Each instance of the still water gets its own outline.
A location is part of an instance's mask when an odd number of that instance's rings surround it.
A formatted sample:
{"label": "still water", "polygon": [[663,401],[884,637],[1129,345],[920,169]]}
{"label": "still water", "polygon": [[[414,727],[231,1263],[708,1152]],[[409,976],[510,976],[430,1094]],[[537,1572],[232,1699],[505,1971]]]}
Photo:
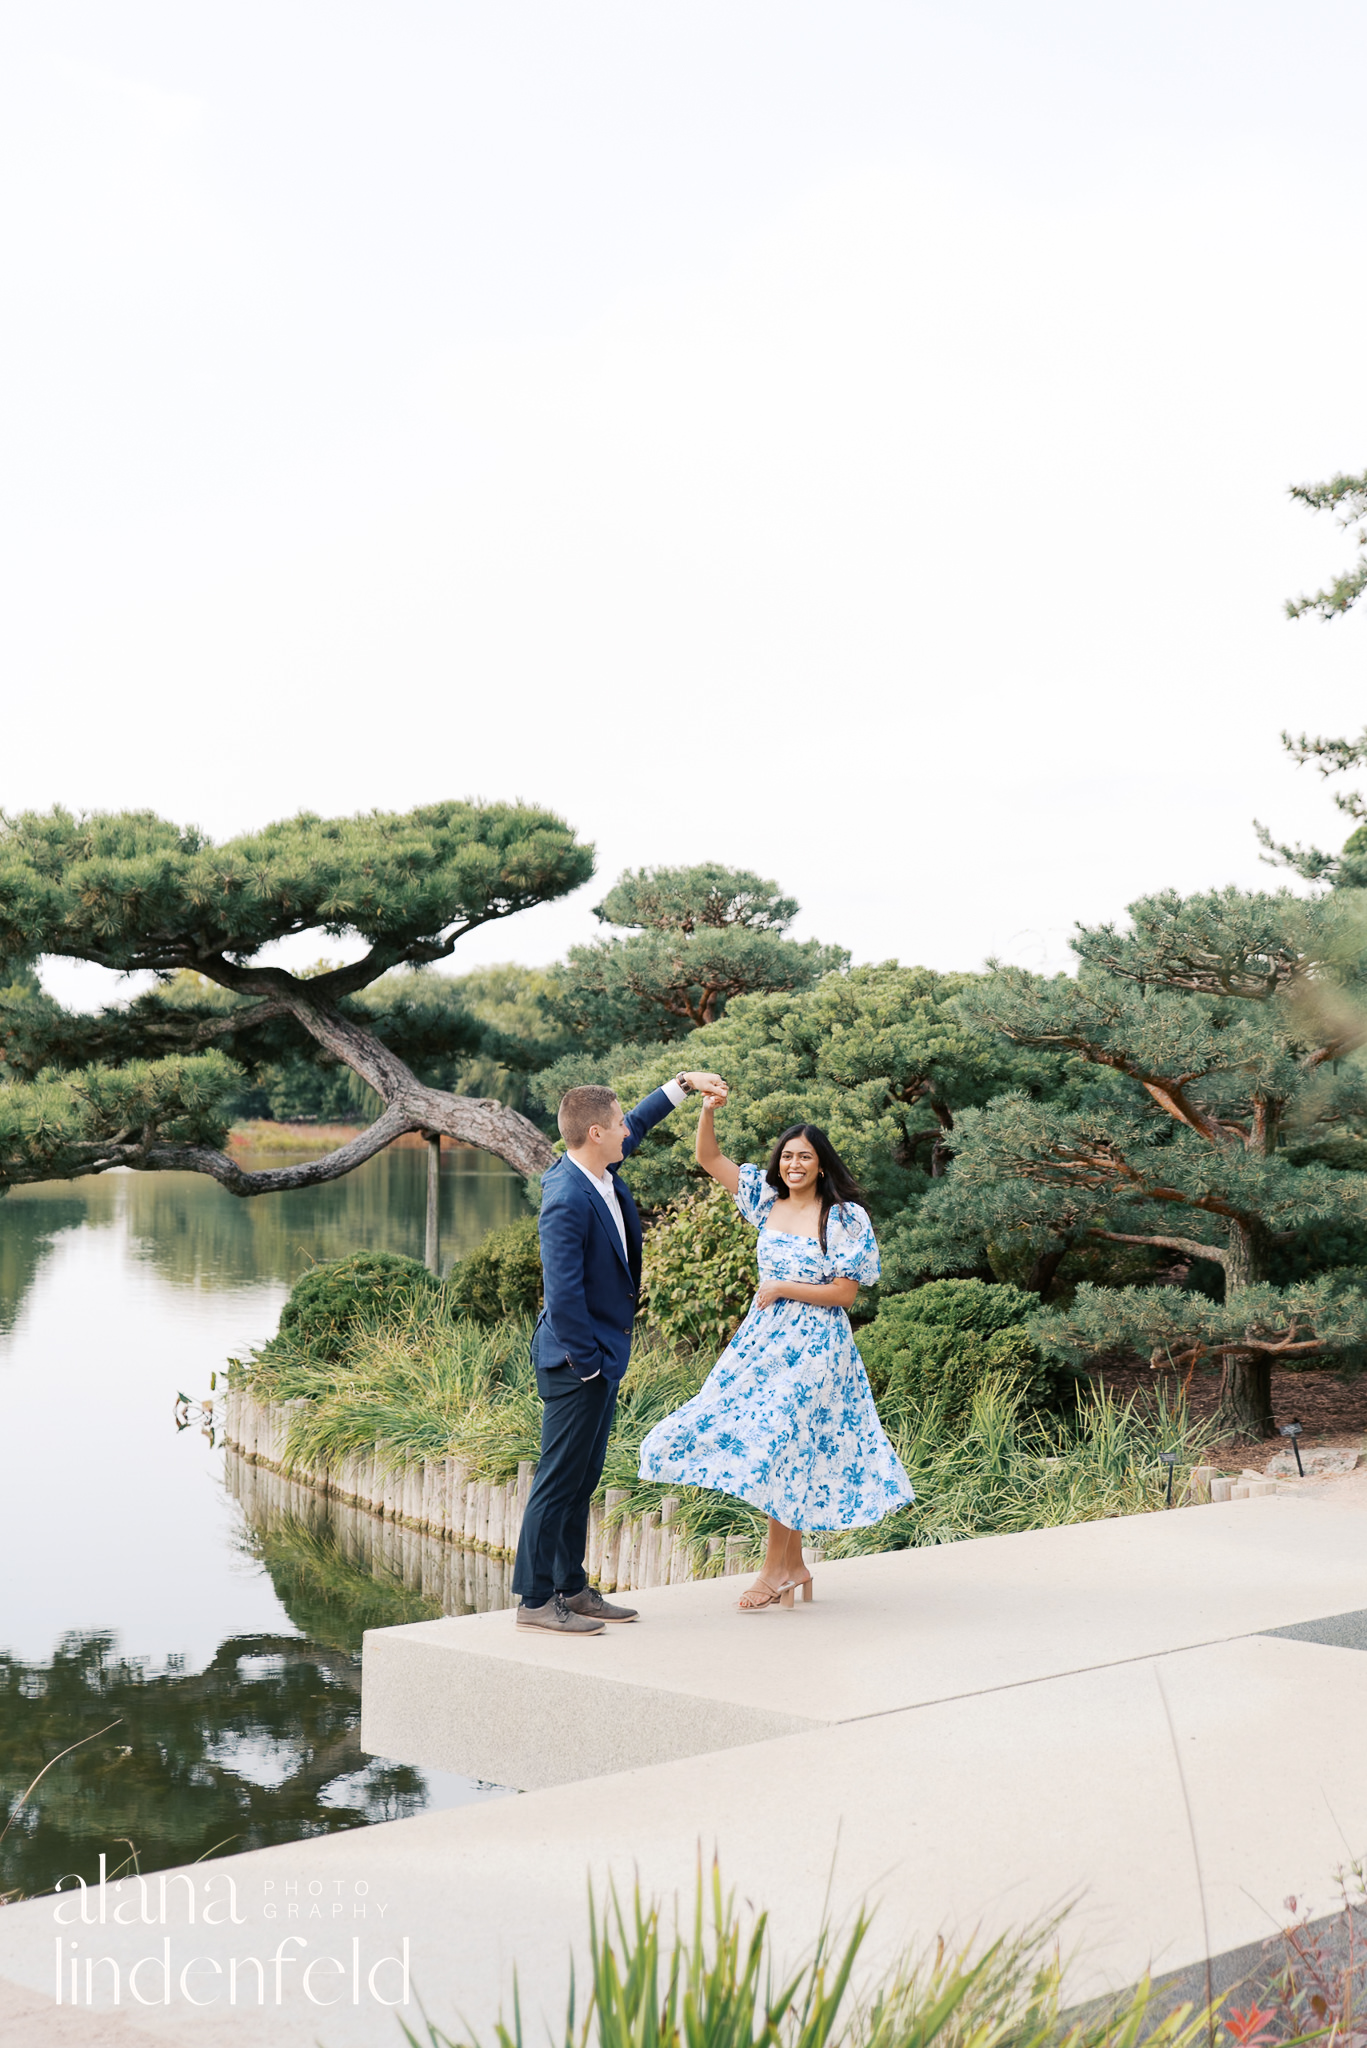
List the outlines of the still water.
{"label": "still water", "polygon": [[[70,1870],[94,1877],[99,1856],[144,1871],[205,1854],[326,1832],[484,1795],[491,1789],[363,1756],[358,1745],[360,1636],[365,1627],[429,1617],[438,1610],[391,1573],[344,1561],[326,1506],[297,1488],[288,1512],[252,1517],[225,1482],[225,1452],[172,1425],[175,1396],[206,1394],[211,1372],[271,1335],[291,1283],[309,1264],[367,1246],[422,1256],[426,1150],[395,1147],[326,1188],[239,1200],[200,1175],[123,1173],[12,1191],[0,1204],[0,1807],[5,1815],[43,1765],[69,1744],[116,1724],[49,1771],[0,1844],[0,1894],[41,1892]],[[524,1212],[520,1180],[486,1154],[452,1150],[442,1156],[442,1242],[448,1262]]]}

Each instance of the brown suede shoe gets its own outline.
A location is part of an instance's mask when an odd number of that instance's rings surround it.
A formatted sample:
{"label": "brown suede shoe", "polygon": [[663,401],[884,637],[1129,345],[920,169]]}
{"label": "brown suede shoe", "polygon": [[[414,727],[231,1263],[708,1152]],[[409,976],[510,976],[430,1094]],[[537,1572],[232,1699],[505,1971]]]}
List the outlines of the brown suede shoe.
{"label": "brown suede shoe", "polygon": [[599,1622],[635,1622],[638,1618],[638,1611],[628,1607],[612,1604],[606,1601],[598,1590],[589,1586],[577,1595],[566,1598],[565,1604],[575,1615],[592,1619]]}
{"label": "brown suede shoe", "polygon": [[604,1632],[602,1621],[574,1612],[564,1596],[557,1592],[548,1603],[537,1607],[530,1607],[523,1603],[516,1611],[516,1626],[541,1628],[560,1634],[592,1635]]}

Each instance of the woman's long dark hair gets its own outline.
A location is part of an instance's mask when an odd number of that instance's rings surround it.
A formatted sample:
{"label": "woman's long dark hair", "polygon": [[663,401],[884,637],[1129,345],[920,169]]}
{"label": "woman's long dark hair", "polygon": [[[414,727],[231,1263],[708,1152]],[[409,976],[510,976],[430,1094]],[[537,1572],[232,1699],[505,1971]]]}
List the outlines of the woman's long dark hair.
{"label": "woman's long dark hair", "polygon": [[780,1163],[784,1147],[799,1135],[810,1144],[818,1160],[817,1188],[821,1196],[819,1240],[823,1254],[826,1250],[826,1230],[828,1217],[833,1207],[849,1203],[866,1204],[863,1192],[822,1129],[806,1123],[797,1123],[781,1132],[774,1143],[765,1173],[766,1182],[774,1189],[779,1200],[788,1199],[790,1191],[781,1174]]}

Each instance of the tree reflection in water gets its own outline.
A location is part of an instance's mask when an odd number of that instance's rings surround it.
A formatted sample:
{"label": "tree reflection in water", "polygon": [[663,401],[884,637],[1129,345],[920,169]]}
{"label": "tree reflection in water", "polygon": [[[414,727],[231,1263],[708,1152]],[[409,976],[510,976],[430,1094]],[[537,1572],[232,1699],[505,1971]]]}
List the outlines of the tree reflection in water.
{"label": "tree reflection in water", "polygon": [[[357,1742],[362,1630],[506,1602],[506,1568],[493,1559],[454,1559],[432,1540],[325,1501],[230,1456],[226,1472],[243,1514],[242,1548],[268,1575],[297,1635],[229,1635],[204,1670],[157,1666],[121,1653],[116,1591],[100,1594],[107,1630],[59,1633],[91,1607],[78,1576],[95,1519],[73,1518],[70,1582],[53,1578],[49,1620],[29,1623],[28,1644],[60,1643],[49,1663],[0,1654],[0,1823],[45,1764],[114,1720],[120,1724],[53,1765],[0,1841],[0,1893],[41,1893],[69,1871],[94,1880],[102,1850],[112,1871],[133,1852],[144,1872],[204,1856],[354,1827],[420,1810],[428,1801],[422,1773],[363,1755]],[[93,1404],[79,1446],[56,1478],[69,1500],[97,1498],[131,1444],[142,1488],[140,1529],[156,1532],[129,1557],[129,1572],[157,1576],[161,1547],[218,1545],[217,1505],[207,1486],[200,1497],[214,1534],[175,1518],[199,1509],[171,1487],[164,1512],[142,1433],[154,1412],[170,1460],[191,1449],[168,1425],[187,1343],[202,1345],[202,1323],[180,1320],[180,1302],[190,1294],[222,1303],[222,1341],[208,1353],[219,1364],[238,1338],[246,1301],[264,1336],[274,1313],[262,1286],[283,1289],[311,1262],[368,1246],[423,1255],[426,1148],[391,1149],[331,1187],[237,1200],[200,1175],[119,1173],[89,1181],[15,1189],[0,1205],[0,1336],[15,1329],[56,1278],[61,1310],[94,1296],[121,1319],[123,1388],[89,1374],[89,1331],[48,1302],[40,1338],[0,1346],[0,1374],[42,1372],[44,1386],[75,1376]],[[488,1231],[526,1212],[520,1180],[482,1152],[447,1150],[441,1158],[442,1245],[448,1259],[470,1251]],[[4,1416],[16,1443],[45,1443],[45,1416],[35,1422],[12,1379]],[[212,1610],[221,1585],[204,1593],[203,1643],[227,1630]],[[30,1525],[13,1518],[5,1525],[11,1565]],[[152,1601],[165,1642],[180,1640],[179,1625]]]}
{"label": "tree reflection in water", "polygon": [[160,1671],[120,1657],[112,1633],[68,1634],[49,1663],[33,1665],[0,1654],[0,1792],[7,1812],[51,1757],[113,1721],[119,1724],[56,1764],[16,1816],[0,1849],[0,1891],[12,1897],[46,1892],[67,1872],[95,1881],[102,1850],[111,1876],[120,1865],[142,1871],[407,1816],[428,1804],[422,1772],[364,1754],[359,1747],[360,1645],[363,1629],[433,1617],[440,1607],[392,1580],[343,1561],[325,1516],[315,1525],[286,1517],[267,1530],[247,1530],[244,1543],[260,1559],[299,1634],[238,1636],[224,1642],[206,1669],[192,1674],[172,1666]]}
{"label": "tree reflection in water", "polygon": [[46,1186],[26,1200],[6,1199],[0,1233],[0,1334],[12,1331],[25,1296],[57,1233],[80,1227],[87,1219],[87,1205],[80,1195]]}
{"label": "tree reflection in water", "polygon": [[[390,1148],[345,1178],[324,1187],[239,1199],[197,1174],[121,1172],[69,1185],[47,1183],[14,1190],[4,1199],[0,1244],[0,1333],[10,1328],[56,1234],[79,1226],[123,1232],[131,1258],[175,1285],[225,1290],[267,1281],[290,1284],[311,1264],[371,1246],[423,1258],[427,1163],[425,1146]],[[527,1214],[521,1180],[498,1159],[473,1150],[452,1147],[441,1154],[441,1245],[447,1262],[473,1250],[488,1232]],[[276,1155],[242,1153],[242,1165],[280,1164]]]}

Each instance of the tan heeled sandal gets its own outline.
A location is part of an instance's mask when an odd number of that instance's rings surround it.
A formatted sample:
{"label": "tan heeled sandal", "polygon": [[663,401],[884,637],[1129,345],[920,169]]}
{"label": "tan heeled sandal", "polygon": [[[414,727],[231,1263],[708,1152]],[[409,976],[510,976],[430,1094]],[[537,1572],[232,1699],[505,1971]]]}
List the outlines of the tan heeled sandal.
{"label": "tan heeled sandal", "polygon": [[[785,1604],[792,1606],[791,1583],[787,1586],[775,1586],[760,1574],[741,1596],[737,1603],[738,1611],[744,1613],[764,1611],[771,1606]],[[761,1588],[767,1597],[754,1598]]]}

